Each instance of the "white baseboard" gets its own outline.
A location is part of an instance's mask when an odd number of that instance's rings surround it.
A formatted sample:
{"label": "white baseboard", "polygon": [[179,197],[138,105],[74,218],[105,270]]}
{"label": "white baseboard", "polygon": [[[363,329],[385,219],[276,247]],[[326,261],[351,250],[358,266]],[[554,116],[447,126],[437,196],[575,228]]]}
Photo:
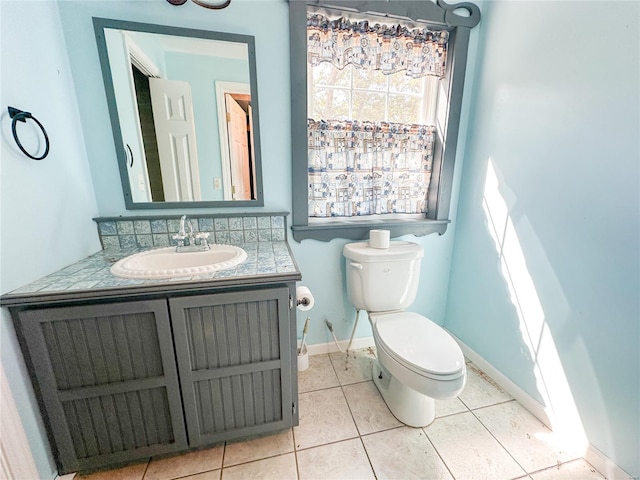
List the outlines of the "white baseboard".
{"label": "white baseboard", "polygon": [[[480,355],[449,331],[448,332],[458,343],[466,358],[473,362],[478,368],[484,372],[525,408],[543,423],[550,428],[551,422],[542,404],[532,397],[493,366]],[[589,463],[609,480],[628,480],[634,478],[620,467],[612,460],[596,448],[589,444],[583,458]]]}
{"label": "white baseboard", "polygon": [[609,480],[625,480],[636,479],[639,477],[633,477],[619,466],[612,460],[599,450],[591,445],[589,445],[587,451],[584,456],[584,459],[600,472]]}
{"label": "white baseboard", "polygon": [[480,369],[484,372],[531,413],[550,429],[551,423],[543,405],[536,400],[494,367],[481,356],[453,334],[447,330],[447,331],[456,341],[459,345],[464,355]]}
{"label": "white baseboard", "polygon": [[[332,353],[340,351],[334,342],[332,341],[327,343],[321,344],[307,345],[307,350],[310,355],[315,355]],[[374,341],[372,336],[367,337],[354,338],[351,345],[350,350],[360,349],[374,346]],[[338,342],[338,343],[343,351],[348,347],[348,340],[344,340]]]}

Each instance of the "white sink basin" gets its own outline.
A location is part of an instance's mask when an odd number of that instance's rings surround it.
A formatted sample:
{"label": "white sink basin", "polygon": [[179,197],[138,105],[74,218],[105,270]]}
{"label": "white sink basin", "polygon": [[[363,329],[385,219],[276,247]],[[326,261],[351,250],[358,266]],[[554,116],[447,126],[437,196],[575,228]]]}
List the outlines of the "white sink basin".
{"label": "white sink basin", "polygon": [[162,279],[206,274],[230,268],[243,262],[248,256],[242,248],[230,245],[214,245],[208,251],[176,253],[175,247],[169,247],[146,251],[129,256],[118,261],[111,268],[111,274],[124,278],[143,279]]}

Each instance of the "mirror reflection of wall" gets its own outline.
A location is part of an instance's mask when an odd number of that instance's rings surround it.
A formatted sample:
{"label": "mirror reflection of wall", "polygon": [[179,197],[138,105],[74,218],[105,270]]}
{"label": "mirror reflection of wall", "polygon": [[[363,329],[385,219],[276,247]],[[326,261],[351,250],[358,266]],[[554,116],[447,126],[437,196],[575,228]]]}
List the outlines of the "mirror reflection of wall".
{"label": "mirror reflection of wall", "polygon": [[259,189],[256,162],[248,43],[186,37],[105,27],[104,34],[118,118],[126,159],[127,181],[133,203],[197,201],[257,200]]}

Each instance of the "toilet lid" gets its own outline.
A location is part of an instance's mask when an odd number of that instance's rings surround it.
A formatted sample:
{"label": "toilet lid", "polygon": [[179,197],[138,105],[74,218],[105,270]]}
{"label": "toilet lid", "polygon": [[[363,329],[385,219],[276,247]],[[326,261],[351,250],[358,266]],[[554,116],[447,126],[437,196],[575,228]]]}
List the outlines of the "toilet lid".
{"label": "toilet lid", "polygon": [[372,314],[371,317],[375,333],[385,350],[399,361],[408,365],[413,368],[431,375],[449,375],[459,372],[464,366],[464,357],[458,345],[446,331],[425,317],[413,312],[395,312],[397,313]]}

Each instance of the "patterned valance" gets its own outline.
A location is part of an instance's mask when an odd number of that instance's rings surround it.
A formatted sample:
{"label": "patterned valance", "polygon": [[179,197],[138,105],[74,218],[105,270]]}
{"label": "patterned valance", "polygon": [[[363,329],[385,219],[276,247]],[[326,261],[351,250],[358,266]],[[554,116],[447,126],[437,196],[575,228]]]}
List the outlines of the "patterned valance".
{"label": "patterned valance", "polygon": [[394,213],[425,213],[428,187],[431,179],[435,127],[422,125],[412,125],[381,122],[333,121],[316,121],[308,119],[308,155],[309,217],[330,217],[353,216]]}
{"label": "patterned valance", "polygon": [[448,31],[435,31],[424,28],[411,29],[400,25],[383,25],[366,21],[352,22],[343,17],[332,20],[320,14],[308,13],[307,18],[308,63],[315,66],[321,62],[330,62],[340,69],[350,64],[360,68],[379,70],[386,75],[405,70],[408,76],[415,78],[431,75],[443,77],[445,73],[448,38]]}

